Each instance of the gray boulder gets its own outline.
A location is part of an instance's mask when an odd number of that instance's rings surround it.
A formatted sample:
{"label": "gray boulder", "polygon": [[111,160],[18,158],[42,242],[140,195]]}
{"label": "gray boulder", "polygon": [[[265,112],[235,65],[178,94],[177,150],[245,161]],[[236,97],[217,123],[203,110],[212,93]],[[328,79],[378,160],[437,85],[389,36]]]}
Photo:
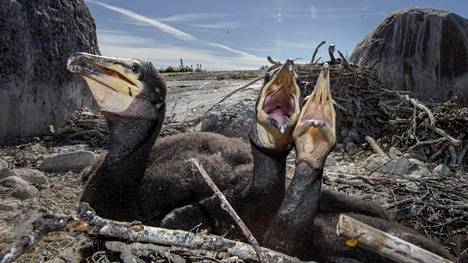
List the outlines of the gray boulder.
{"label": "gray boulder", "polygon": [[42,171],[51,173],[56,172],[68,172],[66,171],[81,172],[85,168],[89,166],[93,166],[97,161],[96,156],[93,152],[87,151],[75,151],[77,152],[66,153],[53,156],[45,158],[42,163],[40,169]]}
{"label": "gray boulder", "polygon": [[13,190],[12,196],[22,200],[28,199],[37,196],[39,192],[38,189],[19,177],[15,176],[11,176],[0,180],[0,186],[2,187],[9,188]]}
{"label": "gray boulder", "polygon": [[372,67],[378,71],[380,77],[387,81],[391,88],[398,90],[411,90],[420,98],[431,98],[437,100],[443,100],[453,95],[457,92],[461,92],[465,98],[468,98],[468,55],[468,20],[452,12],[423,8],[411,8],[401,10],[389,16],[373,31],[362,40],[353,51],[349,61],[359,65]]}
{"label": "gray boulder", "polygon": [[229,137],[238,137],[247,138],[255,117],[255,101],[249,100],[236,102],[234,105],[223,104],[225,103],[219,104],[205,114],[202,120],[201,130],[203,131],[219,133]]}
{"label": "gray boulder", "polygon": [[99,53],[96,36],[94,20],[91,15],[83,0],[56,0],[52,1],[30,0],[5,0],[1,2],[0,15],[0,47],[1,52],[0,61],[0,71],[2,103],[0,105],[0,142],[12,138],[41,135],[47,133],[48,125],[60,126],[65,122],[66,116],[77,108],[86,106],[91,108],[95,107],[90,93],[84,81],[78,76],[74,76],[66,70],[66,63],[70,54],[79,51],[94,53]]}

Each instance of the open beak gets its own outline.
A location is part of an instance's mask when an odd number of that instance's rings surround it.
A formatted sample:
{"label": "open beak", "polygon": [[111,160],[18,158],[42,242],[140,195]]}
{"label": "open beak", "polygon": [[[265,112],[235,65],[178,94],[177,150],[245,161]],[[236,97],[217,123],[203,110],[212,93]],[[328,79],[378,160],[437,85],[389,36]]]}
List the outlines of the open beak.
{"label": "open beak", "polygon": [[324,64],[322,68],[314,90],[305,103],[303,107],[296,127],[293,133],[293,137],[295,142],[297,158],[297,162],[307,162],[311,166],[316,167],[320,162],[324,161],[335,144],[336,140],[336,116],[330,89],[329,69],[328,64]]}
{"label": "open beak", "polygon": [[86,81],[101,111],[117,114],[121,113],[127,110],[134,100],[137,95],[143,90],[143,85],[139,80],[139,73],[134,71],[135,65],[140,64],[138,60],[107,57],[78,52],[71,55],[68,60],[67,64],[67,68],[70,72],[80,74]]}
{"label": "open beak", "polygon": [[276,71],[268,82],[262,88],[256,110],[257,114],[257,123],[259,127],[263,132],[263,144],[275,148],[281,147],[292,141],[291,135],[298,118],[300,111],[299,99],[300,95],[300,90],[296,82],[297,77],[294,71],[294,64],[292,60],[288,59],[283,66]]}

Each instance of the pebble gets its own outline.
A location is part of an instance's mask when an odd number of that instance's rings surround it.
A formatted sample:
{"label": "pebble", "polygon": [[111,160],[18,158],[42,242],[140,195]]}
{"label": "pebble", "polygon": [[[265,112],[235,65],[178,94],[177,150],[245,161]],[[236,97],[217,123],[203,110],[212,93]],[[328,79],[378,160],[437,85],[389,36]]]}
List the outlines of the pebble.
{"label": "pebble", "polygon": [[53,156],[48,157],[44,159],[40,168],[41,171],[46,172],[52,173],[57,172],[65,172],[69,171],[78,172],[82,171],[86,167],[94,165],[96,162],[96,157],[94,153],[89,151],[75,151],[75,152],[60,154]]}

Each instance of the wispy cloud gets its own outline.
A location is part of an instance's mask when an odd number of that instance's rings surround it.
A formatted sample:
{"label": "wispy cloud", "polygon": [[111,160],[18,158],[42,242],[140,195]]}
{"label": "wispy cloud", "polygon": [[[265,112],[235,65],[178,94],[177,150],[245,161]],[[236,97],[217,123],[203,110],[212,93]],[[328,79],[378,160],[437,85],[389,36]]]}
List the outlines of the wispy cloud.
{"label": "wispy cloud", "polygon": [[[214,70],[256,69],[261,65],[266,63],[265,59],[258,60],[258,58],[247,55],[228,56],[210,49],[181,47],[165,44],[152,43],[152,39],[139,37],[132,39],[122,36],[126,33],[115,31],[101,31],[99,37],[99,45],[101,50],[104,55],[115,56],[122,56],[123,53],[127,57],[137,58],[153,62],[156,67],[164,67],[177,64],[181,57],[186,65],[191,65],[202,64],[204,69]],[[132,45],[127,45],[128,41],[132,41]]]}
{"label": "wispy cloud", "polygon": [[100,2],[92,0],[85,0],[88,2],[96,4],[108,9],[119,13],[132,18],[141,22],[143,22],[158,28],[162,31],[166,33],[170,34],[179,39],[184,40],[189,40],[187,41],[195,40],[195,38],[189,34],[186,33],[169,25],[162,23],[158,21],[136,13],[130,10],[118,7]]}
{"label": "wispy cloud", "polygon": [[221,29],[238,28],[243,26],[241,23],[237,22],[220,22],[216,23],[211,23],[207,24],[193,23],[187,24],[190,26],[207,29]]}
{"label": "wispy cloud", "polygon": [[166,22],[189,22],[203,20],[221,18],[229,16],[226,14],[221,14],[201,13],[186,13],[184,14],[178,14],[163,18],[158,18],[159,21]]}
{"label": "wispy cloud", "polygon": [[141,15],[130,10],[103,3],[98,1],[92,0],[85,0],[88,2],[99,5],[105,8],[116,12],[136,20],[147,24],[155,27],[166,33],[171,35],[178,39],[189,42],[207,46],[214,47],[240,55],[243,59],[255,60],[259,63],[262,63],[264,59],[254,55],[241,50],[234,49],[223,44],[198,39],[192,35],[182,31],[178,29],[167,24],[161,22],[157,20]]}

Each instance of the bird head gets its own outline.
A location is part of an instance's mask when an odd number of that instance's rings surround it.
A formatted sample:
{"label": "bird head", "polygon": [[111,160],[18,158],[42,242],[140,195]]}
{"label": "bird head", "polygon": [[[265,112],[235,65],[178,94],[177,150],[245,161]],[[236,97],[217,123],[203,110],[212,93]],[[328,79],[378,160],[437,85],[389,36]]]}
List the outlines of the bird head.
{"label": "bird head", "polygon": [[324,64],[322,68],[314,90],[311,95],[306,98],[293,135],[296,149],[297,159],[296,163],[306,162],[311,167],[321,166],[335,144],[336,140],[336,115],[331,94],[330,86],[329,69],[328,64]]}
{"label": "bird head", "polygon": [[163,81],[159,76],[151,63],[135,59],[115,58],[95,55],[79,52],[71,55],[68,60],[67,69],[73,73],[77,73],[83,77],[87,83],[101,111],[106,115],[116,115],[122,117],[127,117],[145,119],[154,119],[161,118],[161,112],[165,107],[166,87]]}
{"label": "bird head", "polygon": [[292,142],[292,132],[297,121],[300,111],[299,99],[300,95],[300,90],[297,83],[297,76],[294,70],[294,62],[289,58],[282,66],[268,73],[266,77],[256,106],[257,132],[258,138],[263,147],[274,149],[286,149]]}

